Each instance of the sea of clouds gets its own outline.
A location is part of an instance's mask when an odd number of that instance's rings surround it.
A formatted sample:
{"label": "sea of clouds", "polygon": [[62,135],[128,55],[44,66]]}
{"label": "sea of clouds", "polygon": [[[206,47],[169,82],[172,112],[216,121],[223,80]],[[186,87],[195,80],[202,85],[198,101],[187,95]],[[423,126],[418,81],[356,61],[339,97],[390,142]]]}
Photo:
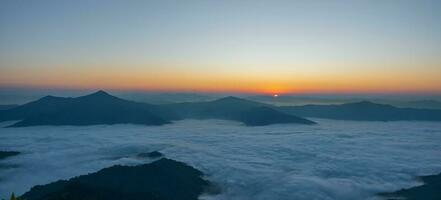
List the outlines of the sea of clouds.
{"label": "sea of clouds", "polygon": [[395,190],[420,184],[414,176],[441,173],[441,123],[417,122],[360,122],[325,120],[314,119],[320,124],[314,126],[285,124],[260,127],[247,127],[235,122],[216,120],[189,120],[179,121],[169,125],[153,127],[134,125],[103,125],[78,127],[70,126],[44,126],[21,128],[0,128],[0,150],[16,150],[23,154],[0,161],[0,198],[6,198],[12,192],[22,194],[34,186],[93,172],[115,164],[132,165],[152,162],[152,160],[136,157],[138,153],[159,150],[169,158],[185,162],[205,173],[207,179],[217,184],[221,190],[220,195],[200,197],[207,200],[266,200],[270,199],[285,200],[336,199],[343,200],[366,199],[377,199],[375,193]]}

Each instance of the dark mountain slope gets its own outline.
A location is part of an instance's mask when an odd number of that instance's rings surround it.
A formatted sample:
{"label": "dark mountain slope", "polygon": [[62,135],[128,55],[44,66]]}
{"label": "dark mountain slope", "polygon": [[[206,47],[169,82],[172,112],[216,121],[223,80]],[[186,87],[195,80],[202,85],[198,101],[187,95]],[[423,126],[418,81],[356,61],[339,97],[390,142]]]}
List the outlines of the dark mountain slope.
{"label": "dark mountain slope", "polygon": [[260,126],[278,123],[287,123],[310,124],[316,124],[315,122],[302,118],[280,112],[271,108],[267,107],[254,107],[256,108],[251,108],[241,113],[240,112],[239,118],[238,120],[243,122],[245,125],[252,126]]}
{"label": "dark mountain slope", "polygon": [[440,101],[430,100],[421,100],[417,101],[411,101],[407,102],[400,106],[404,107],[417,108],[434,109],[441,109],[441,103]]}
{"label": "dark mountain slope", "polygon": [[0,111],[0,121],[15,120],[21,120],[33,116],[37,116],[46,113],[54,112],[66,105],[72,98],[66,98],[47,96],[35,101],[31,102],[11,109]]}
{"label": "dark mountain slope", "polygon": [[164,158],[152,163],[136,166],[115,166],[103,169],[98,172],[73,178],[67,181],[59,181],[41,186],[35,186],[21,197],[28,200],[126,200],[197,200],[199,195],[203,193],[211,184],[207,181],[202,179],[203,174],[198,170],[183,163],[168,159]]}
{"label": "dark mountain slope", "polygon": [[206,102],[183,103],[163,105],[162,109],[172,111],[178,118],[209,119],[219,119],[239,121],[249,126],[256,126],[280,123],[316,124],[309,120],[290,115],[276,110],[272,106],[265,104],[239,98],[235,97],[226,97],[217,100]]}
{"label": "dark mountain slope", "polygon": [[378,104],[366,101],[344,104],[338,105],[316,105],[294,106],[285,106],[279,107],[279,110],[291,114],[304,117],[312,117],[345,120],[374,121],[387,121],[410,120],[433,121],[441,121],[441,110],[420,109],[408,108],[398,108],[393,106],[382,104]]}
{"label": "dark mountain slope", "polygon": [[4,159],[8,157],[16,156],[16,155],[20,154],[20,152],[12,151],[1,151],[0,149],[0,160]]}
{"label": "dark mountain slope", "polygon": [[220,119],[240,121],[249,126],[260,125],[265,125],[277,123],[287,123],[314,124],[314,122],[287,114],[273,109],[272,106],[247,100],[234,97],[229,97],[207,102],[182,103],[161,105],[154,105],[129,101],[108,94],[102,91],[88,95],[75,98],[65,98],[48,96],[27,104],[11,109],[0,112],[0,121],[13,120],[22,120],[11,126],[16,127],[40,125],[84,125],[130,123],[135,124],[158,125],[166,124],[170,120],[179,120],[188,118],[199,119]]}
{"label": "dark mountain slope", "polygon": [[38,100],[6,111],[0,112],[0,121],[11,120],[23,120],[13,125],[17,127],[23,126],[42,125],[82,125],[105,124],[127,123],[151,125],[159,125],[168,123],[168,121],[157,115],[151,113],[154,107],[153,105],[138,103],[117,98],[101,91],[89,95],[75,98],[64,98],[47,96]]}
{"label": "dark mountain slope", "polygon": [[242,112],[251,108],[263,106],[270,106],[265,104],[255,102],[230,96],[216,100],[207,102],[200,102],[182,103],[163,105],[162,108],[166,110],[174,111],[175,115],[176,115],[180,118],[190,118],[205,119],[209,118],[226,119],[232,119],[237,117]]}
{"label": "dark mountain slope", "polygon": [[436,175],[424,176],[420,177],[420,179],[425,183],[422,185],[406,189],[402,189],[394,192],[389,193],[385,193],[379,194],[384,197],[385,197],[390,200],[401,200],[405,199],[410,200],[437,200],[441,199],[441,174]]}

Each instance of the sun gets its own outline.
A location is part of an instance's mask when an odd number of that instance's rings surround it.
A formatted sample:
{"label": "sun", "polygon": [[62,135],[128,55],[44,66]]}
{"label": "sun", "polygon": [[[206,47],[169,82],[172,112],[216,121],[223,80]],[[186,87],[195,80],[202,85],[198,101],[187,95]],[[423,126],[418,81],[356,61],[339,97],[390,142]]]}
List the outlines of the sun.
{"label": "sun", "polygon": [[280,95],[277,94],[273,94],[273,97],[276,98]]}

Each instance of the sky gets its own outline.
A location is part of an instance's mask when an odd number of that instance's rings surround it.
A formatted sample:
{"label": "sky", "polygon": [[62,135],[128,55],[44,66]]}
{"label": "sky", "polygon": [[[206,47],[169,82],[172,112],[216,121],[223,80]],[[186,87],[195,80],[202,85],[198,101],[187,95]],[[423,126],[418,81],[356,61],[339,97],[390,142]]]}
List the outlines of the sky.
{"label": "sky", "polygon": [[118,1],[78,0],[29,1],[19,0],[2,0],[0,4],[0,88],[110,89],[125,90],[194,92],[230,92],[282,94],[321,93],[342,93],[441,94],[441,1],[372,0],[331,1],[289,1],[203,0],[199,1],[139,0]]}

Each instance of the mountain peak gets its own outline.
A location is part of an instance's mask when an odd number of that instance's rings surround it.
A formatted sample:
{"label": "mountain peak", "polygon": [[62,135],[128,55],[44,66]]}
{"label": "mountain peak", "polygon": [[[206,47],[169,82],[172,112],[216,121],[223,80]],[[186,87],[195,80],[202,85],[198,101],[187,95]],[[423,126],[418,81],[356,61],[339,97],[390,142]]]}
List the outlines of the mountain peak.
{"label": "mountain peak", "polygon": [[226,96],[228,97],[224,97],[216,100],[214,101],[245,101],[247,100],[236,97],[232,96]]}
{"label": "mountain peak", "polygon": [[361,100],[363,101],[355,102],[353,103],[355,104],[370,105],[375,104],[376,104],[376,103],[366,100]]}
{"label": "mountain peak", "polygon": [[393,106],[385,104],[381,104],[365,100],[362,101],[350,103],[342,104],[343,106],[356,107],[373,108],[394,108]]}
{"label": "mountain peak", "polygon": [[85,96],[103,97],[113,97],[113,96],[106,92],[102,90],[99,90],[99,91],[92,93],[88,95]]}
{"label": "mountain peak", "polygon": [[102,90],[100,90],[96,92],[91,94],[92,95],[100,95],[101,96],[105,95],[108,96],[106,95],[111,96],[111,95],[106,92]]}
{"label": "mountain peak", "polygon": [[50,99],[57,98],[57,97],[50,95],[48,95],[41,98],[42,99]]}
{"label": "mountain peak", "polygon": [[259,106],[267,106],[272,107],[269,105],[258,102],[253,101],[246,99],[232,96],[228,96],[223,98],[221,98],[213,101],[211,102],[216,103],[219,105],[235,105],[236,107],[236,109],[241,109]]}
{"label": "mountain peak", "polygon": [[114,96],[109,94],[106,92],[102,90],[100,90],[98,91],[81,97],[77,97],[83,99],[85,98],[88,99],[114,99],[118,98]]}
{"label": "mountain peak", "polygon": [[39,99],[38,101],[50,101],[64,99],[63,97],[58,97],[50,95],[46,95],[48,96],[45,96]]}

